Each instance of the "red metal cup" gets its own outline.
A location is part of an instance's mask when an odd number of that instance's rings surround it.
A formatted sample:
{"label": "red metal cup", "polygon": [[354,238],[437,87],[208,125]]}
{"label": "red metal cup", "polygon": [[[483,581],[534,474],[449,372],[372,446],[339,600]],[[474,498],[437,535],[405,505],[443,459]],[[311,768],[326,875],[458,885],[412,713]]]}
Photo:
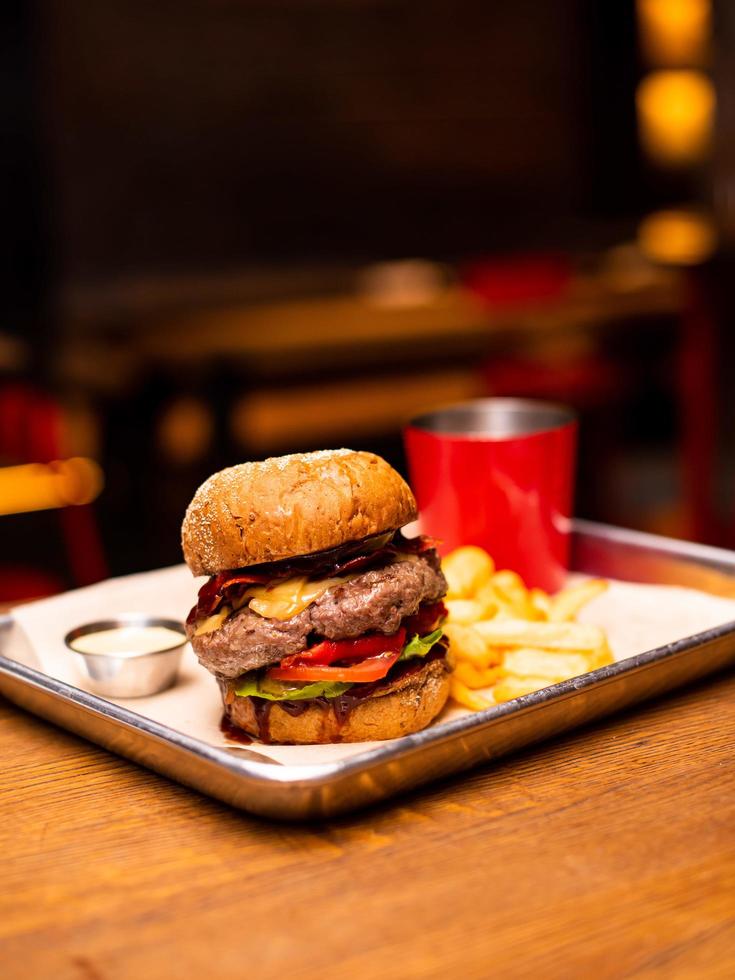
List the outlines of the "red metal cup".
{"label": "red metal cup", "polygon": [[572,511],[577,425],[574,413],[566,407],[545,402],[510,398],[488,398],[457,404],[412,419],[404,434],[411,482],[419,504],[421,532],[439,539],[441,554],[465,544],[479,545],[490,553],[499,567],[518,571],[528,586],[554,592],[563,586],[568,567],[570,519]]}

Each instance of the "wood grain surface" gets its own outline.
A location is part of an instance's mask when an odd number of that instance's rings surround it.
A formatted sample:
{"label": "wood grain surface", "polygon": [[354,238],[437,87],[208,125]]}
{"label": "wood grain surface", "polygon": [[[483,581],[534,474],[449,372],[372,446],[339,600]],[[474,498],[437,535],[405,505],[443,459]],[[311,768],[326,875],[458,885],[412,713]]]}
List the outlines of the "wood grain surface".
{"label": "wood grain surface", "polygon": [[261,822],[165,780],[0,702],[0,976],[103,980],[158,977],[355,978],[430,977],[659,978],[735,977],[735,676],[730,673],[615,719],[353,817],[300,827]]}

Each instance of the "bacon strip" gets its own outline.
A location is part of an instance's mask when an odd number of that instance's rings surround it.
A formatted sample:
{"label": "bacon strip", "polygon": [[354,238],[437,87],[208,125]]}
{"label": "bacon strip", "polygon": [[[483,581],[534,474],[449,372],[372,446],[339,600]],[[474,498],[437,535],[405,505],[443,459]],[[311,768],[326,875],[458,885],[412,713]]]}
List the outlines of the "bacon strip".
{"label": "bacon strip", "polygon": [[435,546],[434,539],[423,536],[405,538],[399,530],[387,544],[365,553],[348,556],[355,548],[369,546],[370,542],[383,536],[377,535],[347,547],[343,546],[313,555],[258,566],[248,569],[222,571],[208,580],[199,591],[197,604],[192,608],[187,619],[187,625],[213,614],[226,599],[242,593],[244,586],[255,584],[267,585],[297,574],[305,574],[311,577],[330,577],[353,572],[383,562],[401,552],[419,554]]}
{"label": "bacon strip", "polygon": [[213,614],[227,595],[232,593],[233,587],[252,584],[266,584],[272,579],[263,574],[232,571],[225,571],[219,573],[208,580],[199,590],[197,603],[191,610],[187,619],[187,624],[190,624],[196,620]]}

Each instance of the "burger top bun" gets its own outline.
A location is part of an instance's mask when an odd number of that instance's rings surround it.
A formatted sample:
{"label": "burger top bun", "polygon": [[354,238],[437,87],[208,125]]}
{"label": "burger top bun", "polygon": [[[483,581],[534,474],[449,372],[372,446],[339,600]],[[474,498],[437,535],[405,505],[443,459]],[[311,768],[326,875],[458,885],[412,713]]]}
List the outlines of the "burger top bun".
{"label": "burger top bun", "polygon": [[401,527],[417,517],[415,498],[405,481],[384,459],[371,453],[341,449],[283,456],[237,465],[214,474],[199,487],[186,512],[182,528],[182,547],[185,560],[194,575],[212,575],[221,571],[306,555]]}

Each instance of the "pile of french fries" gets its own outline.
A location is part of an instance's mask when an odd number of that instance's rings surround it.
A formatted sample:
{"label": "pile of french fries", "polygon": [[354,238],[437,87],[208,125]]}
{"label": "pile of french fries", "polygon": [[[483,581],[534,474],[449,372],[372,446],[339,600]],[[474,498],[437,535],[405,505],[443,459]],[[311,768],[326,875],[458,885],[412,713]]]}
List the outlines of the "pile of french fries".
{"label": "pile of french fries", "polygon": [[608,587],[604,580],[586,580],[552,596],[539,589],[527,589],[519,575],[509,570],[496,571],[492,558],[480,547],[464,546],[444,557],[442,568],[448,583],[446,606],[449,614],[444,629],[450,641],[450,656],[454,665],[451,683],[451,695],[456,702],[473,710],[481,710],[582,674],[613,661],[605,633],[600,627],[574,622],[580,608]]}

